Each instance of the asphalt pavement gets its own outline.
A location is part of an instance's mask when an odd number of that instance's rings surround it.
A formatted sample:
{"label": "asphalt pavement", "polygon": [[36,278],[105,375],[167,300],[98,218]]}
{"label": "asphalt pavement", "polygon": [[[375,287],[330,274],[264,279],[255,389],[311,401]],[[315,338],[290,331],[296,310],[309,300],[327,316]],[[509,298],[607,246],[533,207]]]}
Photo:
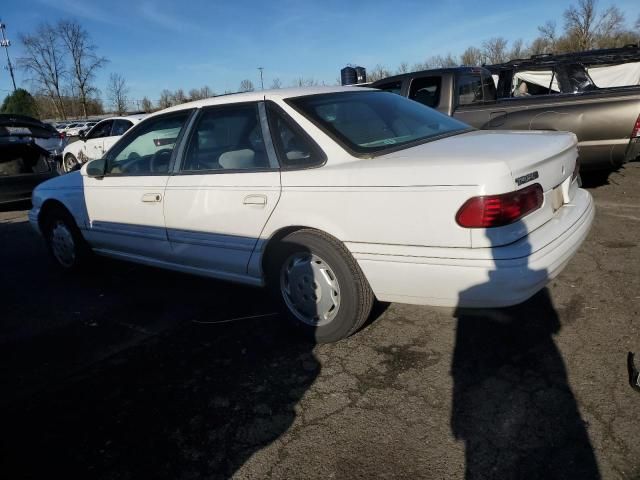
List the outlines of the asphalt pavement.
{"label": "asphalt pavement", "polygon": [[304,343],[292,335],[265,291],[108,260],[99,260],[91,271],[75,276],[60,274],[49,262],[43,242],[28,226],[25,204],[0,211],[0,478],[158,479],[235,478],[250,479],[369,478],[573,478],[640,479],[640,395],[627,384],[626,352],[640,350],[640,191],[640,163],[635,163],[588,187],[596,200],[596,221],[587,241],[563,273],[534,298],[517,307],[490,312],[466,311],[395,304],[378,306],[371,322],[355,336],[330,346]]}

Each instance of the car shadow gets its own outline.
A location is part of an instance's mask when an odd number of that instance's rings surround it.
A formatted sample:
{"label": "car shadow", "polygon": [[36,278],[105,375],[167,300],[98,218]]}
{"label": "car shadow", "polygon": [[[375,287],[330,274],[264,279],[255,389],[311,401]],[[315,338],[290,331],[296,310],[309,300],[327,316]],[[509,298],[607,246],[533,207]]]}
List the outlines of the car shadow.
{"label": "car shadow", "polygon": [[[561,322],[546,287],[525,303],[509,308],[486,310],[461,308],[456,309],[457,324],[451,372],[453,379],[451,428],[455,437],[465,444],[465,479],[501,478],[565,478],[598,479],[600,474],[585,422],[582,418],[568,380],[562,355],[552,337],[561,330]],[[496,261],[487,283],[469,288],[460,294],[459,304],[463,305],[492,289],[499,288],[501,263]],[[528,266],[516,273],[523,276],[534,272]],[[496,245],[493,232],[489,230],[489,239]]]}
{"label": "car shadow", "polygon": [[[21,249],[28,223],[7,226],[14,249],[2,259],[14,276],[2,276],[0,287],[5,292],[4,321],[8,325],[0,357],[3,372],[0,445],[0,475],[4,478],[229,478],[259,451],[265,456],[295,421],[297,405],[319,373],[320,365],[313,352],[314,343],[295,337],[266,291],[107,260],[96,262],[91,270],[77,277],[52,272],[42,245]],[[28,288],[14,286],[30,278]]]}

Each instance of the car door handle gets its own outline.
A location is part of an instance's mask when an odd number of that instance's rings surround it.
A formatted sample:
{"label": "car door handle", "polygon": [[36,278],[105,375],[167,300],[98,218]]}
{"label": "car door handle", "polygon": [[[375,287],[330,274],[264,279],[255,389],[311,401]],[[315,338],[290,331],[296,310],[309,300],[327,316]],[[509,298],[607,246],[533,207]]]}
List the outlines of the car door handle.
{"label": "car door handle", "polygon": [[265,195],[247,195],[244,199],[243,204],[246,205],[265,206],[267,203],[267,196]]}
{"label": "car door handle", "polygon": [[144,193],[142,197],[142,202],[149,203],[156,203],[161,201],[162,197],[162,195],[158,193]]}

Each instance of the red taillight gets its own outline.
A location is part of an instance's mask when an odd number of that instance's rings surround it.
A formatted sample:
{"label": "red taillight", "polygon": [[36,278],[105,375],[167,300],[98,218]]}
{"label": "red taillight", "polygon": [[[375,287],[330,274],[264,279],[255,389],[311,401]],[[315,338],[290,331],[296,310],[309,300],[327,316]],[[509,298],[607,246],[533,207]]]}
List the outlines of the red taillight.
{"label": "red taillight", "polygon": [[60,132],[59,134],[59,138],[62,139],[64,139],[66,135],[65,132]]}
{"label": "red taillight", "polygon": [[636,120],[634,127],[631,134],[631,138],[639,138],[640,136],[640,114]]}
{"label": "red taillight", "polygon": [[467,228],[485,228],[503,226],[513,223],[528,214],[542,206],[544,197],[541,185],[535,184],[523,189],[504,194],[473,197],[465,202],[456,215],[456,222],[461,226]]}

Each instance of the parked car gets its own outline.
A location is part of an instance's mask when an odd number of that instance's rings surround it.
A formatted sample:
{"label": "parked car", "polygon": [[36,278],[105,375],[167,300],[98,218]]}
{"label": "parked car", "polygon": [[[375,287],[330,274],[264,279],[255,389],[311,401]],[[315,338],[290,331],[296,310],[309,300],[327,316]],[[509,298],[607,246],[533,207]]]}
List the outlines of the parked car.
{"label": "parked car", "polygon": [[72,127],[68,127],[65,132],[68,137],[78,136],[81,132],[86,131],[98,123],[90,121],[91,122],[83,122],[77,123]]}
{"label": "parked car", "polygon": [[[371,86],[407,97],[481,129],[502,130],[531,130],[570,131],[577,135],[582,170],[610,170],[636,158],[640,155],[640,86],[600,89],[588,82],[584,67],[564,65],[563,75],[558,75],[555,88],[552,81],[553,73],[548,74],[549,87],[530,88],[528,92],[519,92],[520,84],[515,88],[519,96],[507,98],[498,98],[491,70],[478,67],[462,67],[430,70],[399,75],[376,81]],[[526,72],[522,71],[530,79],[541,72],[538,68],[549,68],[538,62],[536,67],[526,65]],[[508,75],[507,70],[499,72],[498,88],[509,82],[504,77]],[[561,67],[554,67],[557,72]],[[576,90],[578,82],[581,86]]]}
{"label": "parked car", "polygon": [[31,117],[9,114],[0,114],[0,204],[29,199],[33,188],[38,184],[56,175],[56,158],[64,148],[65,138],[51,126]]}
{"label": "parked car", "polygon": [[375,301],[467,307],[497,307],[520,303],[542,288],[562,270],[587,235],[595,213],[590,193],[578,187],[576,135],[562,132],[508,132],[480,131],[417,103],[387,92],[349,87],[316,87],[265,91],[223,96],[180,105],[151,115],[127,132],[102,158],[84,165],[81,170],[49,181],[36,188],[29,217],[33,226],[42,233],[57,264],[71,271],[89,260],[90,252],[154,266],[258,286],[268,285],[278,294],[295,325],[319,342],[336,341],[356,331],[366,320]]}
{"label": "parked car", "polygon": [[68,144],[63,153],[63,172],[69,172],[77,168],[82,164],[90,160],[100,158],[125,132],[142,119],[145,115],[133,115],[124,117],[114,117],[102,120],[96,124],[87,132],[81,131],[79,135],[79,141]]}

